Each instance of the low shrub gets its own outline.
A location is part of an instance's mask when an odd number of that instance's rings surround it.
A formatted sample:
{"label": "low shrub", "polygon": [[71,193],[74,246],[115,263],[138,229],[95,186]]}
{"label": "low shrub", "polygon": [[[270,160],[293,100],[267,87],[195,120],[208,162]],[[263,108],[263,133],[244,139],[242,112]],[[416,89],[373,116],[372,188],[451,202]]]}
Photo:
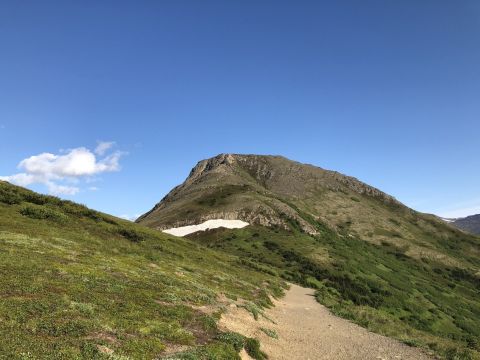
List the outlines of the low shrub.
{"label": "low shrub", "polygon": [[260,343],[257,339],[251,338],[247,338],[245,342],[245,349],[248,354],[249,355],[253,358],[257,360],[261,360],[268,359],[268,357],[265,353],[260,350]]}
{"label": "low shrub", "polygon": [[122,228],[118,230],[118,233],[125,238],[133,242],[140,242],[146,240],[146,235],[136,230],[127,228]]}
{"label": "low shrub", "polygon": [[275,339],[278,339],[278,335],[276,331],[275,330],[262,327],[259,329],[266,334],[268,336]]}
{"label": "low shrub", "polygon": [[243,347],[244,347],[245,343],[246,340],[244,336],[235,332],[225,332],[227,333],[222,333],[218,335],[217,335],[216,339],[220,341],[221,342],[232,345],[237,352],[240,352]]}
{"label": "low shrub", "polygon": [[25,202],[27,202],[38,205],[43,205],[47,204],[56,205],[61,205],[62,201],[59,198],[52,196],[43,195],[28,191],[24,193],[23,197]]}
{"label": "low shrub", "polygon": [[51,220],[61,222],[67,220],[67,215],[44,206],[40,206],[26,205],[20,209],[20,214],[28,217],[34,219],[47,220]]}
{"label": "low shrub", "polygon": [[0,188],[0,202],[9,205],[19,204],[22,202],[22,198],[18,192],[17,192],[12,189],[8,188],[2,188],[4,187]]}

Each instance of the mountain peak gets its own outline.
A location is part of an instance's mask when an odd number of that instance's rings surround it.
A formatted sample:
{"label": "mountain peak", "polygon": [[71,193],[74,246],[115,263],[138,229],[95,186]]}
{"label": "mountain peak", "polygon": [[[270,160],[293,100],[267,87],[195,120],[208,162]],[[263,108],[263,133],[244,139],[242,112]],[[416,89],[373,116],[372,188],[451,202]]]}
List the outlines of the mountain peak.
{"label": "mountain peak", "polygon": [[151,210],[136,221],[161,230],[172,227],[196,225],[208,220],[217,219],[240,220],[259,225],[289,229],[292,225],[309,234],[317,233],[315,222],[319,221],[339,230],[350,222],[355,212],[359,211],[368,216],[375,212],[375,203],[407,209],[392,197],[352,177],[317,167],[293,161],[281,156],[224,153],[198,162],[183,184],[176,187]]}
{"label": "mountain peak", "polygon": [[294,162],[281,156],[267,155],[241,154],[227,153],[222,153],[210,158],[199,161],[191,171],[186,181],[190,183],[197,180],[206,174],[213,172],[220,176],[222,175],[238,173],[241,168],[249,168],[249,169],[257,172],[257,175],[261,176],[273,166],[268,166],[273,160],[277,160],[285,162]]}

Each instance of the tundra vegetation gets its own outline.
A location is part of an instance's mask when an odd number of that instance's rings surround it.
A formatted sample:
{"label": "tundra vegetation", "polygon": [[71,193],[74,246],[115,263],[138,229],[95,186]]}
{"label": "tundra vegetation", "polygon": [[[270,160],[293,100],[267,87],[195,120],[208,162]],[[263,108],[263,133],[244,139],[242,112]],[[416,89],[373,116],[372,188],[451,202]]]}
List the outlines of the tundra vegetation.
{"label": "tundra vegetation", "polygon": [[[253,308],[261,309],[271,305],[268,295],[279,296],[283,290],[283,281],[269,274],[252,269],[242,263],[238,257],[212,250],[186,239],[177,238],[89,209],[84,206],[49,196],[44,196],[0,181],[0,359],[149,359],[173,356],[177,359],[236,359],[240,350],[245,347],[254,356],[263,356],[253,339],[246,339],[239,334],[223,333],[217,328],[217,322],[225,304],[218,301],[218,293],[230,299],[243,299]],[[202,311],[204,307],[214,309],[210,312]]]}
{"label": "tundra vegetation", "polygon": [[426,348],[447,359],[478,359],[480,354],[480,277],[467,267],[447,266],[442,262],[426,258],[416,259],[406,255],[408,248],[399,248],[387,242],[376,245],[345,234],[337,233],[318,223],[319,234],[314,236],[306,234],[292,227],[291,232],[279,228],[275,231],[262,227],[250,227],[232,230],[218,229],[190,235],[189,238],[211,248],[239,256],[240,262],[254,270],[270,275],[275,274],[286,280],[316,289],[316,299],[335,313],[373,331],[399,340],[409,345]]}

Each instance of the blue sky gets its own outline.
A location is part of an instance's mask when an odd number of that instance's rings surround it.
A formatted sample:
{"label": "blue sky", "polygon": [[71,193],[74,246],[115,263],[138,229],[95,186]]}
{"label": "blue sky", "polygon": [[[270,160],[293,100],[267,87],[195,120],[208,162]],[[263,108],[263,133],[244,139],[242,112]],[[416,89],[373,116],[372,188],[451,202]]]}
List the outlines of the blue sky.
{"label": "blue sky", "polygon": [[0,2],[0,176],[27,174],[28,187],[44,192],[51,191],[111,214],[133,216],[147,211],[174,186],[183,181],[198,160],[222,153],[276,154],[352,175],[389,193],[415,209],[447,216],[460,216],[480,212],[480,45],[480,2],[475,0],[373,1],[117,1],[7,1]]}

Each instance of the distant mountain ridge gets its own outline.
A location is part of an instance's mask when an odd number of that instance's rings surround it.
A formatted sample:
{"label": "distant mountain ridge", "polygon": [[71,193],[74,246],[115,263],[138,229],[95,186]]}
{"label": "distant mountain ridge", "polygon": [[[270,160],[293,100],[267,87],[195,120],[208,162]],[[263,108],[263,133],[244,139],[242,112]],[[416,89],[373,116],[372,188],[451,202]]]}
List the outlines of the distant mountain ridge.
{"label": "distant mountain ridge", "polygon": [[452,222],[452,224],[461,229],[470,233],[480,235],[480,214],[475,214],[477,215],[473,215],[462,218],[454,219]]}

